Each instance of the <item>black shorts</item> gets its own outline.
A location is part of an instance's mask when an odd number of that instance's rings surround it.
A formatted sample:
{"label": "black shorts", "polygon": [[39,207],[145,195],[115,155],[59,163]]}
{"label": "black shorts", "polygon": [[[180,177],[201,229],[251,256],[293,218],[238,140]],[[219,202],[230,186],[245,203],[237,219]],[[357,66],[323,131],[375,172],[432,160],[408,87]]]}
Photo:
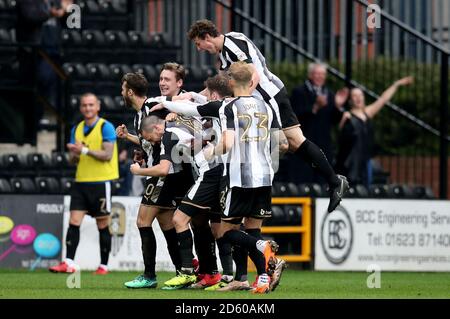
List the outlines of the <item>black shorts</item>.
{"label": "black shorts", "polygon": [[298,119],[292,108],[288,95],[287,91],[284,86],[274,97],[274,99],[278,105],[278,109],[279,109],[282,127],[283,130],[289,129],[291,128],[300,126]]}
{"label": "black shorts", "polygon": [[147,206],[156,206],[161,208],[174,209],[180,204],[181,200],[185,195],[193,183],[192,172],[182,171],[174,174],[170,174],[164,177],[152,177],[146,180],[143,197],[142,196],[141,204]]}
{"label": "black shorts", "polygon": [[87,214],[95,218],[109,216],[111,209],[111,183],[109,182],[95,183],[73,183],[70,193],[71,198],[70,207],[70,211],[76,210],[83,211],[87,211]]}
{"label": "black shorts", "polygon": [[220,205],[220,199],[225,193],[226,177],[223,176],[223,164],[221,164],[206,172],[198,178],[194,184],[187,193],[181,202],[179,209],[180,210],[187,215],[192,217],[201,212],[205,212],[220,213],[221,210]]}
{"label": "black shorts", "polygon": [[234,224],[240,224],[243,218],[248,217],[259,219],[263,219],[271,217],[272,213],[271,208],[271,186],[264,186],[266,187],[252,188],[247,188],[233,187],[227,191],[223,204],[222,220]]}

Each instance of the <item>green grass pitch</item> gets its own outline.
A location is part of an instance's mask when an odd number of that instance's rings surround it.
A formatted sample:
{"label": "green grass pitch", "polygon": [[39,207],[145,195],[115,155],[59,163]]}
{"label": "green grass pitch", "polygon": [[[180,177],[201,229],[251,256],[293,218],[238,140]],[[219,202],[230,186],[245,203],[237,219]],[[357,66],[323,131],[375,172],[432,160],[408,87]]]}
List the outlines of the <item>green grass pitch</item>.
{"label": "green grass pitch", "polygon": [[[157,274],[159,285],[157,289],[132,290],[124,287],[123,283],[134,278],[139,273],[133,272],[112,272],[105,276],[98,276],[86,271],[81,273],[81,289],[68,289],[66,283],[68,274],[53,274],[43,270],[33,272],[18,270],[0,270],[0,299],[11,298],[46,298],[59,299],[64,298],[91,299],[96,298],[119,299],[131,298],[142,299],[146,298],[161,299],[204,299],[208,298],[229,299],[278,299],[339,298],[450,298],[450,273],[399,273],[389,272],[381,273],[381,288],[368,289],[366,283],[369,273],[359,272],[320,272],[293,270],[289,269],[284,272],[281,283],[276,291],[265,295],[256,295],[246,291],[228,292],[211,292],[200,290],[187,289],[172,291],[161,290],[164,281],[170,278],[174,273],[162,272]],[[255,274],[250,274],[252,281]]]}

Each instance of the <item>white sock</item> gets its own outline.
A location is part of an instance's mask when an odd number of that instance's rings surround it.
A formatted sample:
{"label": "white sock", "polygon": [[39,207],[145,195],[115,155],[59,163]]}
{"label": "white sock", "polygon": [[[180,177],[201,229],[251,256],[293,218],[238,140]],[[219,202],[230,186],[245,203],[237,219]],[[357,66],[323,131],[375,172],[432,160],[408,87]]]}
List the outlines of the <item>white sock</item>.
{"label": "white sock", "polygon": [[106,271],[108,270],[108,269],[107,265],[100,264],[99,268],[101,268]]}
{"label": "white sock", "polygon": [[225,282],[229,282],[228,283],[232,281],[233,280],[233,276],[231,275],[222,275],[222,276],[221,280]]}
{"label": "white sock", "polygon": [[67,265],[71,266],[75,264],[74,262],[75,261],[69,258],[66,258],[65,261]]}
{"label": "white sock", "polygon": [[266,241],[264,240],[258,240],[256,244],[256,248],[262,253],[264,253],[264,252],[266,245]]}

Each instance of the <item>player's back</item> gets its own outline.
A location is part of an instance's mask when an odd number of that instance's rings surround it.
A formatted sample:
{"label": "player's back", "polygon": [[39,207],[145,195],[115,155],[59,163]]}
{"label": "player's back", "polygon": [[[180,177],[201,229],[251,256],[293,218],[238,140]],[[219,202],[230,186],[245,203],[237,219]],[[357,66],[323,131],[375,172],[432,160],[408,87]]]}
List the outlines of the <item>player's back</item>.
{"label": "player's back", "polygon": [[263,98],[266,98],[265,93],[272,97],[276,95],[284,85],[280,79],[269,70],[266,64],[265,58],[256,45],[246,36],[242,33],[236,32],[230,32],[225,34],[224,49],[220,57],[222,63],[221,68],[223,70],[228,69],[233,62],[244,61],[253,64],[260,77],[259,84],[259,90]]}
{"label": "player's back", "polygon": [[[191,164],[193,161],[193,155],[197,152],[201,151],[202,146],[201,145],[203,130],[202,124],[197,118],[187,118],[179,115],[175,121],[166,122],[165,132],[162,138],[162,142],[161,159],[169,159],[172,163],[174,172],[181,171],[183,164]],[[201,143],[198,145],[195,143]]]}
{"label": "player's back", "polygon": [[228,173],[230,181],[230,187],[254,188],[272,185],[273,173],[270,150],[270,131],[273,126],[273,113],[270,107],[263,100],[253,97],[239,97],[225,107],[223,119],[228,122],[221,125],[227,125],[227,129],[234,129],[235,132],[234,143],[228,158]]}

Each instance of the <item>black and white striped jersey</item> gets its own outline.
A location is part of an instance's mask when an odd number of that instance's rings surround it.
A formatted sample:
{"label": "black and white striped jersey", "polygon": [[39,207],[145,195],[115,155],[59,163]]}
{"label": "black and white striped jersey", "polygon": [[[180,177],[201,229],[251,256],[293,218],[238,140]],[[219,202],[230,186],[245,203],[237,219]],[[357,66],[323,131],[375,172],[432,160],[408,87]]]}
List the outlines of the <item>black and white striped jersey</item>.
{"label": "black and white striped jersey", "polygon": [[223,48],[219,56],[221,70],[228,70],[233,62],[243,61],[254,65],[259,75],[260,79],[255,91],[253,94],[262,98],[273,107],[279,123],[281,123],[278,106],[277,104],[271,101],[274,96],[281,91],[284,86],[283,82],[275,75],[268,70],[266,63],[265,58],[260,51],[252,41],[242,33],[234,32],[230,32],[224,35],[224,41]]}
{"label": "black and white striped jersey", "polygon": [[[152,144],[144,139],[141,134],[141,129],[142,119],[154,113],[149,111],[153,106],[167,99],[165,98],[167,97],[162,96],[156,97],[146,99],[141,109],[135,114],[134,121],[134,129],[139,140],[141,147],[144,152],[144,158],[148,167],[151,167],[159,163],[160,151],[160,147],[159,143]],[[155,114],[163,118],[165,117],[163,113],[159,114]],[[167,111],[164,113],[168,113]]]}
{"label": "black and white striped jersey", "polygon": [[[204,104],[177,102],[164,102],[165,107],[172,112],[190,117],[196,117],[201,119],[204,128],[203,135],[203,140],[211,142],[214,146],[220,142],[222,129],[220,121],[220,110],[226,106],[232,99],[226,99],[224,100],[217,100],[208,102]],[[209,161],[198,159],[196,162],[198,166],[199,162],[205,165],[199,168],[200,171],[206,171],[215,167],[219,163],[226,163],[227,154],[213,158],[215,159]],[[196,156],[201,156],[204,154],[199,154]]]}
{"label": "black and white striped jersey", "polygon": [[272,109],[264,100],[251,96],[246,97],[238,97],[221,109],[220,115],[222,130],[232,130],[235,132],[234,143],[228,155],[227,168],[227,172],[229,180],[229,187],[255,188],[272,185],[274,173],[272,166],[270,143],[270,139],[271,129],[277,129],[280,127],[274,116]]}
{"label": "black and white striped jersey", "polygon": [[182,168],[183,164],[193,164],[199,175],[219,164],[214,161],[208,162],[205,158],[202,149],[206,142],[204,138],[204,123],[197,118],[191,117],[184,117],[179,115],[175,121],[171,122],[166,122],[165,132],[162,138],[161,149],[161,160],[169,160],[172,164],[174,173],[179,172]]}

